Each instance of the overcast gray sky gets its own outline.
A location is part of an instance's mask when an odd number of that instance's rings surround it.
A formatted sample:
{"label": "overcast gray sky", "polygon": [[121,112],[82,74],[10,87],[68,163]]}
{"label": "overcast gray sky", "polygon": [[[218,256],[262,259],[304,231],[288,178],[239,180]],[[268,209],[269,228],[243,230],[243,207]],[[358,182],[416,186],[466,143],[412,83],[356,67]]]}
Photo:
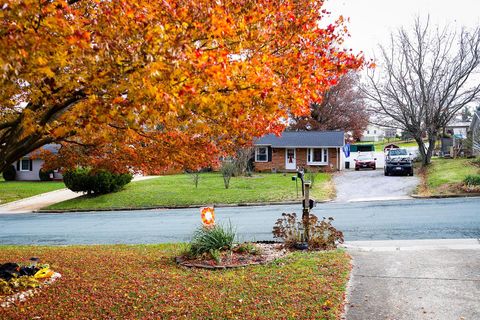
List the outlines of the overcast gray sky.
{"label": "overcast gray sky", "polygon": [[350,17],[350,22],[348,28],[352,37],[345,42],[346,47],[354,49],[354,51],[364,51],[367,58],[373,58],[373,50],[376,50],[378,43],[388,44],[390,32],[403,25],[407,27],[412,24],[415,16],[418,15],[422,18],[426,18],[430,14],[430,19],[433,23],[442,25],[449,24],[456,27],[465,26],[472,27],[480,23],[480,0],[405,0],[401,1],[395,0],[327,0],[324,6],[324,8],[332,12],[332,19],[342,14],[345,18]]}

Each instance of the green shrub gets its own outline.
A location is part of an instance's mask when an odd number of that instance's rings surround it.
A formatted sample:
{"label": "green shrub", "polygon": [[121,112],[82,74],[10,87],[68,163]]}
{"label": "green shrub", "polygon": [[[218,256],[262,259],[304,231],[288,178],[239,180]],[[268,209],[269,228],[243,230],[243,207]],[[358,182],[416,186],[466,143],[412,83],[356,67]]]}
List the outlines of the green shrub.
{"label": "green shrub", "polygon": [[464,179],[464,184],[468,186],[480,186],[480,174],[475,174],[477,175],[467,175]]}
{"label": "green shrub", "polygon": [[65,172],[63,177],[65,185],[71,190],[75,192],[85,192],[88,194],[105,194],[118,191],[132,180],[132,175],[128,174],[117,174],[102,170],[94,172],[88,168],[79,168]]}
{"label": "green shrub", "polygon": [[217,250],[232,250],[234,240],[236,236],[236,232],[233,227],[229,223],[228,228],[220,225],[215,225],[211,227],[202,227],[196,230],[193,236],[192,240],[190,244],[190,254],[193,256],[197,256],[201,255],[205,253],[213,253]]}
{"label": "green shrub", "polygon": [[40,169],[39,173],[39,177],[41,181],[52,181],[53,179],[53,170],[45,171],[42,169]]}
{"label": "green shrub", "polygon": [[3,177],[5,181],[11,181],[15,180],[16,176],[16,171],[14,166],[12,165],[8,167],[3,171]]}
{"label": "green shrub", "polygon": [[238,244],[232,251],[237,253],[244,254],[260,255],[261,254],[261,250],[258,247],[251,243],[241,243],[243,244]]}

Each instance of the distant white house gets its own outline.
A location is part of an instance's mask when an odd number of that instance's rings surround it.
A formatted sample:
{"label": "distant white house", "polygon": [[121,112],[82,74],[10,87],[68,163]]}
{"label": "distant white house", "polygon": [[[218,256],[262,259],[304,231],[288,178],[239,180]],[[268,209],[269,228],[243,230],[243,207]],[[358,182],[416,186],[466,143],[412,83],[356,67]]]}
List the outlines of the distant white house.
{"label": "distant white house", "polygon": [[[23,157],[17,161],[13,164],[16,171],[16,175],[15,180],[22,181],[40,181],[39,173],[43,166],[44,160],[32,155],[36,152],[33,152]],[[50,144],[42,147],[41,149],[46,150],[53,153],[57,153],[61,145],[54,144]],[[52,179],[57,180],[62,180],[63,178],[62,174],[56,171],[52,173]]]}
{"label": "distant white house", "polygon": [[371,125],[368,125],[366,131],[365,129],[362,136],[361,141],[366,141],[373,142],[382,141],[385,137],[385,128],[375,125],[369,124]]}
{"label": "distant white house", "polygon": [[470,124],[471,126],[471,121],[452,121],[445,127],[446,133],[447,133],[459,139],[463,139],[467,138],[467,134],[469,130]]}

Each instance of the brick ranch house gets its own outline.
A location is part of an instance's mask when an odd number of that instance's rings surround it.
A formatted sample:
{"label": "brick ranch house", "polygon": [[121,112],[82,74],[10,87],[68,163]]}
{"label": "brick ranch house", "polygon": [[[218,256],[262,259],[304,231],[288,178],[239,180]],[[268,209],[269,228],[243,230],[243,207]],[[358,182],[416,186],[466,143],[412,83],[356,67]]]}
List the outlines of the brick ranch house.
{"label": "brick ranch house", "polygon": [[300,131],[298,132],[283,132],[281,136],[270,134],[262,137],[254,142],[255,149],[254,162],[256,171],[288,172],[295,171],[299,168],[303,168],[321,170],[343,170],[344,158],[342,149],[344,145],[344,131]]}

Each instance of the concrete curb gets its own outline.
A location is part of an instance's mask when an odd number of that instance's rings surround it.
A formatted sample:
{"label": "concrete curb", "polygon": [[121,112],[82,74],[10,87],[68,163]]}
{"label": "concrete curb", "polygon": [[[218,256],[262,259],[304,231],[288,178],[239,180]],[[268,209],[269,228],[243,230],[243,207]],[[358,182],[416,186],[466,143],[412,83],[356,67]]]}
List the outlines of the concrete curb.
{"label": "concrete curb", "polygon": [[362,241],[348,241],[341,246],[348,251],[378,252],[387,251],[405,251],[428,250],[440,250],[444,249],[459,250],[480,250],[480,239],[472,238],[468,238],[464,239],[431,239],[409,240],[384,240]]}
{"label": "concrete curb", "polygon": [[438,195],[424,196],[416,194],[412,194],[411,197],[417,199],[432,199],[451,198],[466,198],[479,197],[480,199],[480,193],[463,193],[459,194],[450,194]]}
{"label": "concrete curb", "polygon": [[[212,206],[216,208],[231,207],[246,207],[261,206],[278,205],[282,205],[301,204],[301,201],[285,201],[283,202],[270,202],[248,203],[221,204],[217,204],[211,205],[212,204],[192,205],[168,206],[150,206],[146,207],[124,208],[112,208],[90,209],[77,209],[55,210],[41,209],[32,212],[36,213],[60,213],[83,212],[94,212],[117,211],[131,211],[142,210],[181,209],[200,208],[208,206]],[[331,202],[333,199],[326,199],[328,200],[317,201],[317,203],[324,203]]]}

